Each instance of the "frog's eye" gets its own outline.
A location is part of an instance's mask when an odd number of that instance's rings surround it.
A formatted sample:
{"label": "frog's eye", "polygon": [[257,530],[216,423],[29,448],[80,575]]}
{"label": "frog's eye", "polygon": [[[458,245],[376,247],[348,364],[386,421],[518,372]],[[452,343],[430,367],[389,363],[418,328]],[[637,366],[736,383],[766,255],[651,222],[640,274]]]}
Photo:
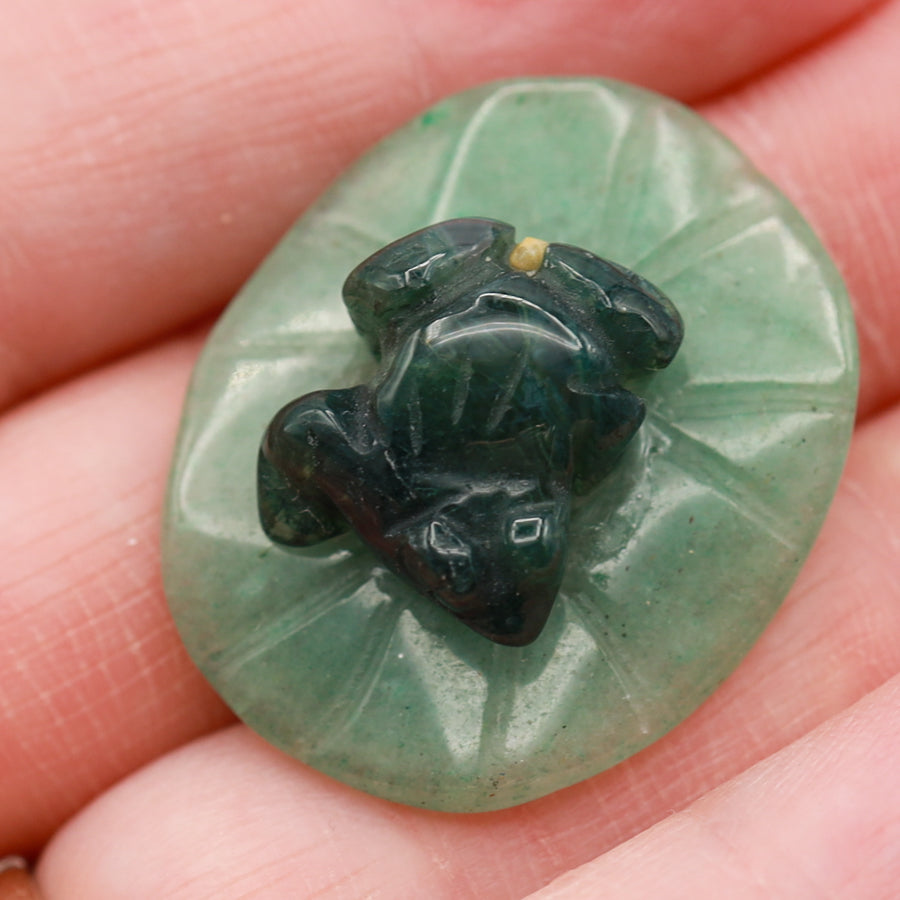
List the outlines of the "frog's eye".
{"label": "frog's eye", "polygon": [[516,545],[528,545],[540,540],[542,534],[544,529],[544,519],[540,516],[531,516],[516,519],[511,523],[509,537],[512,543]]}

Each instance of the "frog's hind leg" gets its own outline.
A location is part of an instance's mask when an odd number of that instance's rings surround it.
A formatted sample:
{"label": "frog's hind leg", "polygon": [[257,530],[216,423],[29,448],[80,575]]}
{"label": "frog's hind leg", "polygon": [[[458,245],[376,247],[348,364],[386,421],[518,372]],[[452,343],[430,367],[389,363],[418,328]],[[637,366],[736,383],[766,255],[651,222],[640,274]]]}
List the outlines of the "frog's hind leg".
{"label": "frog's hind leg", "polygon": [[350,525],[321,486],[322,476],[327,473],[333,477],[342,465],[350,466],[355,455],[353,450],[359,418],[355,413],[365,398],[355,396],[365,389],[356,388],[344,391],[320,391],[305,396],[284,408],[275,417],[266,432],[258,458],[258,505],[261,524],[270,539],[285,546],[302,547],[318,543],[348,530]]}

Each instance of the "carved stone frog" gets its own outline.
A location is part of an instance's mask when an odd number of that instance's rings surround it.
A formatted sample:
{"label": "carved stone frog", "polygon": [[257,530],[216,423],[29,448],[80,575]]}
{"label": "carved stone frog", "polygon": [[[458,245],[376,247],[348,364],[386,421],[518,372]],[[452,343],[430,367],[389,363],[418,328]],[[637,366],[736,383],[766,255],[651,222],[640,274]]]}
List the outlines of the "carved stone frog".
{"label": "carved stone frog", "polygon": [[628,269],[575,247],[528,238],[516,244],[513,226],[493,220],[472,218],[445,221],[399,239],[361,263],[344,282],[344,299],[354,323],[383,364],[371,384],[307,394],[279,411],[265,434],[259,458],[258,493],[262,527],[272,540],[291,547],[306,547],[353,528],[390,568],[471,628],[498,643],[521,646],[537,638],[551,610],[563,573],[573,492],[586,491],[608,476],[644,418],[644,403],[621,382],[669,364],[681,343],[684,328],[676,308],[661,291]]}

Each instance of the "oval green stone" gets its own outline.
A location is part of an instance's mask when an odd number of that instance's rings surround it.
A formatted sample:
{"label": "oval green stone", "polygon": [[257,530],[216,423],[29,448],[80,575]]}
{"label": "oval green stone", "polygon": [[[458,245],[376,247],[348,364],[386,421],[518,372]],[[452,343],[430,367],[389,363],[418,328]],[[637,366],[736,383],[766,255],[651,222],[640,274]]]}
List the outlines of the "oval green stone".
{"label": "oval green stone", "polygon": [[[645,747],[687,716],[737,665],[781,603],[819,530],[842,467],[854,416],[857,364],[851,313],[839,275],[808,227],[786,199],[717,132],[681,105],[633,87],[601,80],[530,80],[488,86],[442,102],[371,151],[286,235],[221,319],[195,371],[176,453],[164,529],[164,579],[173,615],[193,659],[235,712],[270,742],[318,769],[373,794],[437,810],[478,811],[519,804],[591,776]],[[563,585],[545,631],[526,648],[492,645],[390,574],[353,534],[296,554],[268,542],[256,518],[256,453],[265,427],[279,407],[308,391],[355,385],[370,378],[375,365],[341,303],[341,282],[356,264],[387,242],[436,221],[465,215],[495,218],[515,224],[518,234],[581,246],[638,272],[670,295],[684,317],[686,338],[675,362],[639,388],[648,416],[619,470],[575,507]]]}

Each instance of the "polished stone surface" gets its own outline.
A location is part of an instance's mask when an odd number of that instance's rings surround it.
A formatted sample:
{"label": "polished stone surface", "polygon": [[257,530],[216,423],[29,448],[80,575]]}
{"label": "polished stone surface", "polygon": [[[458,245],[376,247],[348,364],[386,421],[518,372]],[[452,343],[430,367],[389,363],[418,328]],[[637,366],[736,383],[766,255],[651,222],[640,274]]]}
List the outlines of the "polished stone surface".
{"label": "polished stone surface", "polygon": [[573,488],[588,492],[610,475],[644,418],[643,400],[620,385],[623,379],[668,366],[682,341],[682,322],[670,299],[634,274],[581,249],[529,239],[517,242],[511,224],[469,217],[440,223],[401,238],[362,262],[349,276],[342,292],[352,318],[381,360],[381,370],[369,384],[310,393],[281,409],[267,430],[259,458],[258,485],[261,524],[271,539],[287,547],[309,547],[353,528],[388,567],[478,633],[500,644],[523,646],[538,638],[551,610],[564,571]]}
{"label": "polished stone surface", "polygon": [[[520,803],[588,777],[646,746],[688,715],[737,665],[781,603],[815,537],[838,479],[853,420],[857,365],[852,320],[841,280],[816,238],[789,203],[727,141],[682,106],[630,86],[595,80],[537,81],[488,86],[441,103],[369,153],[286,235],[221,319],[195,372],[175,457],[164,532],[164,578],[173,614],[192,657],[230,705],[265,738],[326,773],[387,798],[438,809],[485,810]],[[377,369],[370,350],[356,332],[341,301],[341,282],[358,262],[399,235],[459,216],[485,216],[516,224],[518,234],[579,246],[636,270],[671,297],[685,320],[685,341],[669,368],[625,386],[646,401],[646,418],[611,477],[572,504],[569,551],[557,599],[541,635],[525,648],[495,645],[457,621],[391,573],[359,538],[349,533],[306,549],[285,552],[265,536],[257,517],[256,460],[260,436],[279,408],[309,391],[350,387],[368,381]]]}

